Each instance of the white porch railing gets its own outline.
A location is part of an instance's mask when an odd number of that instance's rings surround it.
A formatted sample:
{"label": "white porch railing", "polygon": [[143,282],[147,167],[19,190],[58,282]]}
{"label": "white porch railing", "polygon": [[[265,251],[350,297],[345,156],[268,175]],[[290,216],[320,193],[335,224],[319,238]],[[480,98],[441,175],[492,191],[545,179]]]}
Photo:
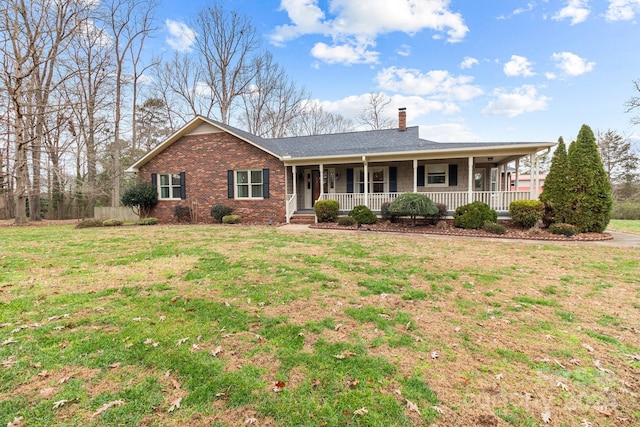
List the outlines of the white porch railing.
{"label": "white porch railing", "polygon": [[287,194],[286,197],[286,222],[288,223],[291,218],[297,209],[297,195],[295,194]]}
{"label": "white porch railing", "polygon": [[[372,193],[367,195],[368,203],[365,203],[365,195],[362,193],[326,193],[319,198],[322,200],[338,200],[341,211],[348,211],[358,205],[366,205],[373,211],[380,211],[383,203],[390,202],[402,193]],[[508,212],[510,203],[515,200],[525,200],[530,198],[530,193],[521,191],[517,192],[499,191],[495,192],[488,191],[472,193],[472,201],[480,201],[486,203],[493,209],[499,212]],[[468,192],[423,192],[435,203],[441,203],[446,205],[448,210],[453,211],[458,207],[468,203]]]}

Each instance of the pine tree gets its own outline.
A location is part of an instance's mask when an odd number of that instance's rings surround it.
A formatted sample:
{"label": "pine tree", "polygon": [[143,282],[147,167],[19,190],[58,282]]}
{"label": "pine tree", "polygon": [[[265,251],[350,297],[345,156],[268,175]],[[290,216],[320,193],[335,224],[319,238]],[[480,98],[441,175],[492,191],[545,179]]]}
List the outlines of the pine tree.
{"label": "pine tree", "polygon": [[551,161],[550,170],[545,180],[544,189],[540,196],[540,200],[545,204],[545,210],[544,221],[547,226],[553,223],[561,223],[566,222],[567,216],[567,194],[566,190],[567,182],[567,164],[568,160],[566,147],[563,138],[560,137]]}
{"label": "pine tree", "polygon": [[603,232],[609,223],[612,204],[611,186],[600,157],[594,134],[589,126],[583,125],[575,142],[571,144],[568,156],[568,168],[567,172],[568,180],[566,190],[569,208],[567,222],[574,225],[581,232]]}

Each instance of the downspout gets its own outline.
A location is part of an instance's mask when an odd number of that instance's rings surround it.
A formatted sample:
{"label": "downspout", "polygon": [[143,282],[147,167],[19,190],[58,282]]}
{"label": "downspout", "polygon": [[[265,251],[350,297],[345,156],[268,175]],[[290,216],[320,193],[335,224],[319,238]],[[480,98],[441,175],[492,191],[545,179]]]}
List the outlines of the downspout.
{"label": "downspout", "polygon": [[366,157],[367,156],[362,156],[362,160],[364,164],[364,202],[365,206],[369,207],[368,198],[368,163]]}

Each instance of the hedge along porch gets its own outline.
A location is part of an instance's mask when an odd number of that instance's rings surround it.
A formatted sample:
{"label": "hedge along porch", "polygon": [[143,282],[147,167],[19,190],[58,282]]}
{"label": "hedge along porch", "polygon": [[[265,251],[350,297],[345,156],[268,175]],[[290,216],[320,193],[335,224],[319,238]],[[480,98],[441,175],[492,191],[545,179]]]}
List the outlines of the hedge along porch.
{"label": "hedge along porch", "polygon": [[[401,109],[399,113],[400,127],[393,129],[271,139],[265,139],[233,127],[198,116],[133,165],[127,170],[156,185],[160,201],[152,214],[164,222],[172,222],[174,205],[185,204],[194,207],[199,222],[211,221],[209,211],[212,205],[218,203],[230,206],[247,221],[259,223],[288,222],[295,213],[310,210],[317,199],[336,199],[344,212],[361,203],[378,212],[382,204],[405,192],[425,192],[435,203],[444,203],[450,211],[471,201],[481,200],[500,212],[506,212],[511,200],[537,198],[536,186],[530,184],[531,191],[518,192],[517,166],[520,159],[528,155],[535,170],[530,179],[533,184],[537,174],[537,157],[555,144],[551,142],[441,143],[428,140],[423,128],[406,126],[406,112]],[[510,164],[516,164],[515,171],[511,171]]]}

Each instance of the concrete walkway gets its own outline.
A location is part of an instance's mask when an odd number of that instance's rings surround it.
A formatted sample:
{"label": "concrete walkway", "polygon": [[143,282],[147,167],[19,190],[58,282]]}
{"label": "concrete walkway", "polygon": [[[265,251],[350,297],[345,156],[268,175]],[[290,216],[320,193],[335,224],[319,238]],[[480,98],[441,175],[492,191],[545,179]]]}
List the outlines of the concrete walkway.
{"label": "concrete walkway", "polygon": [[[640,248],[640,235],[610,231],[605,231],[613,236],[613,240],[595,241],[567,241],[545,240],[513,239],[503,239],[499,238],[444,235],[439,234],[390,232],[373,232],[382,235],[386,234],[439,239],[458,239],[477,240],[501,242],[517,242],[537,244],[541,244],[588,245],[621,247]],[[368,233],[363,231],[353,230],[311,228],[305,224],[288,224],[278,227],[282,231],[301,232],[338,233],[342,234],[349,233]]]}

